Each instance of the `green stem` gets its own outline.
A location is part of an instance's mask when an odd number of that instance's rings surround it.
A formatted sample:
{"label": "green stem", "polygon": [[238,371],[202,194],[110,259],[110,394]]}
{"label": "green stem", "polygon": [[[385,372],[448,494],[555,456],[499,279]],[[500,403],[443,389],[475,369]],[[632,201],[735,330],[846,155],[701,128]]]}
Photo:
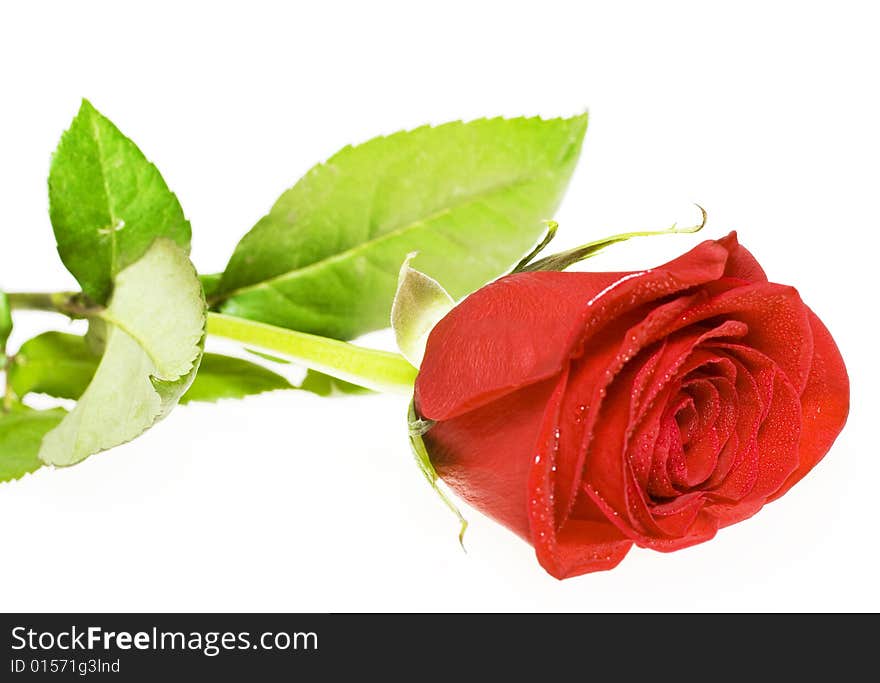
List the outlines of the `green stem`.
{"label": "green stem", "polygon": [[[417,370],[400,354],[362,347],[338,340],[290,330],[231,316],[209,312],[207,318],[207,332],[211,335],[237,341],[247,346],[281,355],[299,364],[337,378],[375,391],[412,395]],[[68,292],[52,293],[8,293],[7,297],[11,308],[55,312],[76,318],[89,316],[100,310],[82,303],[79,295]]]}
{"label": "green stem", "polygon": [[9,380],[8,371],[8,362],[4,364],[4,389],[2,399],[2,403],[0,403],[0,409],[4,413],[10,413],[15,397]]}
{"label": "green stem", "polygon": [[61,313],[73,318],[84,318],[93,313],[98,309],[83,302],[81,296],[74,292],[53,292],[49,293],[41,292],[20,292],[6,294],[10,309],[44,311]]}
{"label": "green stem", "polygon": [[208,313],[207,334],[233,340],[263,350],[283,355],[297,363],[340,379],[377,391],[411,395],[417,371],[401,355],[384,351],[371,349],[324,337],[285,329],[236,317],[215,313]]}
{"label": "green stem", "polygon": [[24,292],[20,293],[8,293],[7,298],[12,309],[26,309],[31,310],[54,311],[58,310],[56,293],[35,293]]}

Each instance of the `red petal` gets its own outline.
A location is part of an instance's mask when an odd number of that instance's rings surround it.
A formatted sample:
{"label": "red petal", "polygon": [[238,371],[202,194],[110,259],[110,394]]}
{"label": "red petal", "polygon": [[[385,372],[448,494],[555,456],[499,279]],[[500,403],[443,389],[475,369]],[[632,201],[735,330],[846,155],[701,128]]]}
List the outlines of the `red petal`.
{"label": "red petal", "polygon": [[[659,434],[656,443],[656,450],[653,455],[650,474],[647,487],[641,487],[651,496],[655,498],[674,498],[680,494],[675,481],[686,473],[685,455],[678,426],[670,412],[668,406],[664,406],[663,416],[660,420]],[[632,463],[634,473],[638,480],[638,473]]]}
{"label": "red petal", "polygon": [[623,536],[614,526],[606,522],[598,522],[569,520],[558,535],[555,562],[557,572],[547,570],[557,578],[561,579],[592,572],[612,569],[620,563],[633,545],[632,541]]}
{"label": "red petal", "polygon": [[810,327],[808,311],[794,288],[771,283],[759,283],[729,289],[688,312],[678,325],[683,326],[717,316],[730,317],[748,325],[749,332],[742,340],[742,344],[757,349],[770,358],[783,370],[798,391],[802,390],[808,378],[813,351],[812,333]]}
{"label": "red petal", "polygon": [[580,490],[580,482],[586,445],[589,441],[589,432],[605,397],[606,388],[617,372],[617,360],[621,334],[625,332],[617,330],[617,326],[611,326],[611,335],[599,335],[591,341],[588,354],[574,360],[571,364],[571,372],[567,389],[563,398],[559,452],[555,464],[558,470],[555,479],[557,523],[562,524],[567,518]]}
{"label": "red petal", "polygon": [[716,519],[719,529],[746,520],[761,510],[764,504],[764,501],[739,502],[734,505],[719,505],[707,506],[706,511]]}
{"label": "red petal", "polygon": [[717,241],[728,250],[729,256],[723,277],[728,277],[740,279],[750,282],[767,282],[767,277],[763,269],[751,253],[744,247],[738,243],[737,233],[734,231],[724,238]]}
{"label": "red petal", "polygon": [[678,493],[674,488],[669,478],[669,471],[666,465],[669,458],[670,450],[674,445],[674,437],[669,424],[661,419],[666,411],[666,405],[679,388],[677,383],[670,383],[657,400],[653,401],[646,411],[638,416],[638,420],[630,420],[630,425],[637,425],[632,434],[628,437],[626,457],[630,462],[633,473],[640,487],[654,497],[673,497]]}
{"label": "red petal", "polygon": [[[732,495],[736,502],[710,505],[710,509],[723,527],[735,523],[753,515],[769,498],[798,466],[798,445],[801,417],[798,396],[788,380],[780,371],[773,374],[773,382],[769,403],[747,459],[739,463],[731,473],[730,477],[714,492],[717,497]],[[749,423],[749,418],[744,416],[745,423]],[[756,352],[751,351],[753,358]]]}
{"label": "red petal", "polygon": [[557,382],[553,379],[517,391],[487,406],[450,420],[436,423],[423,437],[438,474],[455,492],[470,504],[527,540],[531,541],[527,511],[527,482],[530,466],[534,456],[543,414]]}
{"label": "red petal", "polygon": [[715,433],[719,447],[714,459],[714,466],[706,478],[699,481],[699,485],[703,487],[714,485],[713,477],[723,477],[729,471],[738,441],[736,433],[736,427],[739,417],[739,400],[735,387],[735,382],[725,377],[715,377],[712,381],[716,387],[721,398],[721,412],[712,427]]}
{"label": "red petal", "polygon": [[[638,323],[624,332],[612,335],[607,340],[601,335],[590,342],[588,355],[576,360],[569,391],[569,403],[575,406],[584,405],[588,408],[580,425],[565,422],[557,482],[557,511],[566,515],[581,489],[581,476],[594,429],[608,389],[617,375],[643,347],[659,339],[673,319],[680,320],[688,305],[699,298],[683,297],[654,309]],[[614,438],[628,439],[636,425],[629,417],[635,413],[632,387],[636,388],[635,401],[649,405],[655,400],[657,395],[677,373],[698,344],[715,337],[736,337],[747,333],[746,325],[737,321],[723,321],[710,331],[696,327],[680,331],[667,339],[660,359],[654,374],[658,379],[653,381],[646,390],[637,379],[643,376],[642,368],[636,368],[624,383],[627,388],[612,411],[614,415],[602,419],[620,420],[622,432]],[[610,332],[617,333],[617,325],[608,327]],[[572,443],[572,433],[582,441]],[[624,411],[619,416],[614,411]]]}
{"label": "red petal", "polygon": [[[601,410],[591,409],[586,431],[592,437],[583,447],[577,472],[582,472],[584,490],[622,532],[639,543],[651,537],[664,535],[663,531],[652,518],[635,470],[622,455],[628,450],[627,441],[636,427],[629,422],[632,383],[638,374],[639,367],[625,367],[609,389]],[[656,372],[664,378],[664,382],[657,382],[650,388],[654,396],[678,374],[698,345],[714,338],[744,334],[745,326],[735,321],[725,321],[710,330],[698,327],[688,328],[667,339],[664,355],[667,359],[661,360]],[[595,369],[596,374],[603,374],[601,366]]]}
{"label": "red petal", "polygon": [[727,358],[737,368],[736,383],[739,411],[736,427],[736,442],[739,447],[731,462],[729,458],[707,485],[714,487],[709,499],[725,504],[739,501],[753,489],[758,476],[758,451],[757,442],[760,426],[771,406],[774,376],[777,372],[771,360],[753,349],[736,344],[714,343],[707,348],[721,354],[727,354]]}
{"label": "red petal", "polygon": [[520,387],[554,376],[588,337],[607,323],[646,303],[688,288],[718,279],[724,271],[728,250],[712,240],[701,244],[683,256],[659,268],[637,273],[584,273],[531,272],[507,276],[482,288],[467,298],[436,325],[429,336],[425,357],[416,384],[415,393],[421,414],[430,419],[445,420],[481,406]]}
{"label": "red petal", "polygon": [[666,538],[678,538],[694,536],[695,532],[693,526],[698,516],[704,507],[704,495],[700,492],[693,492],[678,496],[675,500],[659,505],[653,506],[651,511],[656,524]]}
{"label": "red petal", "polygon": [[425,417],[436,420],[445,420],[462,414],[525,385],[551,377],[560,372],[570,355],[573,335],[583,329],[583,314],[586,302],[595,294],[625,275],[621,273],[571,273],[535,272],[508,276],[490,284],[467,297],[436,325],[429,336],[425,356],[416,382],[415,393],[420,413]]}
{"label": "red petal", "polygon": [[637,541],[637,545],[662,552],[671,552],[695,545],[713,539],[719,527],[719,521],[704,507],[691,524],[687,534],[676,538],[652,538],[641,541]]}
{"label": "red petal", "polygon": [[802,415],[801,432],[799,444],[799,466],[773,495],[770,500],[780,497],[809,472],[825,455],[845,424],[849,408],[849,381],[845,365],[838,349],[828,330],[817,316],[810,310],[810,324],[813,332],[814,352],[809,378],[800,399]]}
{"label": "red petal", "polygon": [[531,538],[538,560],[548,573],[559,579],[586,573],[614,568],[623,558],[633,544],[606,520],[592,521],[572,520],[565,522],[561,529],[557,529],[554,495],[556,468],[556,458],[559,448],[559,423],[568,373],[564,372],[547,403],[528,479],[528,510]]}
{"label": "red petal", "polygon": [[798,443],[801,425],[800,405],[797,394],[784,375],[777,373],[774,380],[772,403],[758,433],[758,476],[754,487],[742,502],[765,501],[769,495],[778,490],[782,483],[798,466]]}

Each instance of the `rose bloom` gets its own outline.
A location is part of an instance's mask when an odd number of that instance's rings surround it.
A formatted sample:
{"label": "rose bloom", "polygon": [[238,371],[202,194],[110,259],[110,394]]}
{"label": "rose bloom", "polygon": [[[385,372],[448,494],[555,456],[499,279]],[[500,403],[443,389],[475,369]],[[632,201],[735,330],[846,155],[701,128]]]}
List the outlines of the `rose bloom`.
{"label": "rose bloom", "polygon": [[705,242],[664,266],[638,272],[522,272],[499,279],[466,298],[432,329],[415,389],[415,407],[420,417],[436,421],[423,438],[438,474],[463,498],[534,545],[539,562],[551,575],[560,578],[616,567],[633,545],[669,552],[711,539],[720,528],[744,520],[784,494],[819,462],[843,427],[848,412],[849,388],[845,365],[828,330],[791,287],[768,282],[763,269],[732,233],[722,240]]}

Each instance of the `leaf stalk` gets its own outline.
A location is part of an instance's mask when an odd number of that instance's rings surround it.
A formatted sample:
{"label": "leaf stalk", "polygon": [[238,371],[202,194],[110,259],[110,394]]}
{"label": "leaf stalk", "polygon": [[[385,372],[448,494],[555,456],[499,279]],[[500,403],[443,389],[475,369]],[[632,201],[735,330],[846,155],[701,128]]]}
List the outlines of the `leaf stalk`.
{"label": "leaf stalk", "polygon": [[15,292],[6,294],[11,310],[34,310],[60,313],[74,319],[80,319],[92,317],[102,311],[103,307],[98,306],[88,301],[82,294],[74,292]]}
{"label": "leaf stalk", "polygon": [[269,325],[236,317],[210,312],[208,316],[207,329],[209,335],[230,339],[246,345],[281,355],[303,366],[376,391],[411,395],[417,372],[404,357],[398,354],[359,346],[346,342]]}
{"label": "leaf stalk", "polygon": [[[417,372],[403,356],[395,353],[363,347],[333,339],[286,329],[232,316],[210,312],[207,316],[207,334],[239,342],[247,346],[278,354],[305,367],[375,391],[411,395]],[[33,310],[59,313],[75,319],[94,317],[104,309],[88,303],[81,294],[70,292],[40,293],[23,292],[7,294],[10,307],[15,310]]]}

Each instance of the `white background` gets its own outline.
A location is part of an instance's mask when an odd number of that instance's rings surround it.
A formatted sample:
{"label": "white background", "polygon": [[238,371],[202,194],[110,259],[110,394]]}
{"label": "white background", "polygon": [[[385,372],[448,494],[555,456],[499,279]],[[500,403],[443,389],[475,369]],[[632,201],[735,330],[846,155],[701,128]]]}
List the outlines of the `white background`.
{"label": "white background", "polygon": [[[141,439],[65,471],[43,471],[0,489],[0,610],[88,610],[347,610],[878,610],[877,541],[878,423],[877,323],[878,195],[880,191],[877,18],[870,3],[722,3],[445,2],[433,3],[238,3],[5,3],[0,13],[0,287],[12,290],[72,288],[74,283],[56,256],[46,210],[45,182],[51,150],[86,95],[156,162],[193,222],[195,264],[205,272],[221,269],[239,238],[305,170],[346,144],[428,122],[502,114],[570,115],[589,107],[592,118],[581,162],[561,211],[561,247],[622,230],[692,221],[694,200],[709,208],[710,222],[702,236],[655,238],[612,250],[588,263],[590,269],[642,268],[658,264],[700,241],[736,228],[774,280],[794,284],[835,334],[851,372],[853,401],[849,424],[825,461],[785,498],[707,544],[669,555],[635,549],[615,571],[558,582],[542,572],[526,544],[471,509],[466,555],[458,547],[455,521],[426,486],[410,457],[404,431],[405,400],[381,396],[329,400],[292,392],[180,409]],[[63,320],[40,314],[21,315],[14,343]],[[388,344],[381,333],[367,342]]]}

